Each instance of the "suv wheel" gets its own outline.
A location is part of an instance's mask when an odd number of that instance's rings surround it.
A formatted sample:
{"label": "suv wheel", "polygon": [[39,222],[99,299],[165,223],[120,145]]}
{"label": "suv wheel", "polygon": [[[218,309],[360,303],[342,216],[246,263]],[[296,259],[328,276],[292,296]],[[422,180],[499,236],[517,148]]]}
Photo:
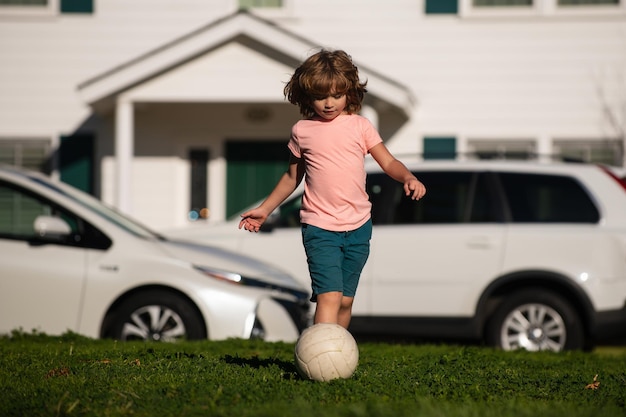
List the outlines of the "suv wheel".
{"label": "suv wheel", "polygon": [[128,340],[160,341],[169,342],[181,339],[201,339],[206,338],[203,321],[196,309],[188,300],[177,294],[161,290],[150,290],[132,296],[123,302],[115,312],[112,320],[110,336],[115,339],[127,341]]}
{"label": "suv wheel", "polygon": [[487,342],[491,345],[505,350],[524,349],[531,351],[549,350],[554,351],[584,349],[584,335],[580,318],[569,303],[562,297],[552,292],[539,288],[521,290],[505,298],[487,324],[486,332]]}

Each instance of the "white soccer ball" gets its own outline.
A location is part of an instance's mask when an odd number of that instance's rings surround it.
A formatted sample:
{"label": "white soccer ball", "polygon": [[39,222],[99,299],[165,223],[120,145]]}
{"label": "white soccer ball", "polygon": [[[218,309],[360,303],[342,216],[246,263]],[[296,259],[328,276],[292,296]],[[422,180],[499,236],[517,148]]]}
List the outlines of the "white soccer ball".
{"label": "white soccer ball", "polygon": [[359,355],[358,345],[349,331],[337,324],[321,323],[312,326],[303,331],[298,340],[295,347],[295,364],[300,376],[317,381],[328,381],[339,378],[349,379],[354,373],[358,365]]}

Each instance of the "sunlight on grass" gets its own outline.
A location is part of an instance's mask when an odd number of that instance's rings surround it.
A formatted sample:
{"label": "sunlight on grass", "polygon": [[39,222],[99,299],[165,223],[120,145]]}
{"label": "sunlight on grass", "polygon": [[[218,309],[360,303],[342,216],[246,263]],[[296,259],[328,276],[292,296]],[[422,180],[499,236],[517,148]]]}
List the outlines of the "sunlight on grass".
{"label": "sunlight on grass", "polygon": [[298,376],[293,361],[294,344],[242,340],[185,342],[171,344],[93,340],[70,334],[59,337],[19,334],[12,338],[0,337],[0,387],[3,393],[0,409],[0,416],[203,416],[274,417],[287,416],[310,417],[507,417],[542,416],[561,417],[606,416],[626,416],[626,347],[601,347],[591,353],[577,352],[552,353],[504,352],[483,347],[420,344],[360,343],[360,363],[353,378],[323,383],[304,380]]}

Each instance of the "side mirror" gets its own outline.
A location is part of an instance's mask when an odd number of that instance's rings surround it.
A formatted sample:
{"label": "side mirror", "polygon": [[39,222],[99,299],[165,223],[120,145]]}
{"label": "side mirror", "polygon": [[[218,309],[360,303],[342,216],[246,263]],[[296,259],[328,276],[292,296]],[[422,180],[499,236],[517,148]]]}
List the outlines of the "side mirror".
{"label": "side mirror", "polygon": [[57,239],[67,236],[72,233],[70,226],[61,218],[52,216],[40,215],[34,220],[34,228],[35,232],[39,237]]}

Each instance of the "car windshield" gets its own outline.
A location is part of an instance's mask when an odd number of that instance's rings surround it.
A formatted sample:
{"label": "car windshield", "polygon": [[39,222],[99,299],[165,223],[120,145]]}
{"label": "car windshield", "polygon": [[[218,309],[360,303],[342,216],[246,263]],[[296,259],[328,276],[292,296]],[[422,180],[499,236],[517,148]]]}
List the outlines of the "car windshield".
{"label": "car windshield", "polygon": [[165,240],[162,236],[111,208],[102,203],[101,201],[90,195],[72,187],[61,183],[53,183],[31,175],[30,179],[38,184],[54,191],[73,201],[108,221],[113,223],[132,234],[144,238]]}

